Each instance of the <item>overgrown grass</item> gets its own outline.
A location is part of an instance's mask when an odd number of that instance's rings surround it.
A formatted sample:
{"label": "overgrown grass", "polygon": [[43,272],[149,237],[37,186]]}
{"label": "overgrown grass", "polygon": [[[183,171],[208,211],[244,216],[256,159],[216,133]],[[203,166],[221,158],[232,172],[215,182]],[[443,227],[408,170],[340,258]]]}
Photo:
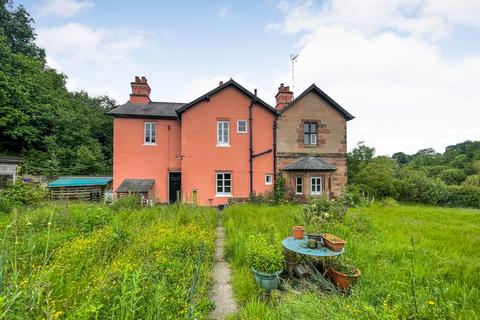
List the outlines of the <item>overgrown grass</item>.
{"label": "overgrown grass", "polygon": [[[0,216],[0,227],[3,232],[2,248],[0,254],[0,318],[17,319],[169,319],[186,318],[190,308],[192,319],[206,319],[212,307],[208,292],[211,283],[216,217],[215,210],[180,206],[170,206],[140,209],[112,210],[105,206],[82,204],[61,205],[55,204],[29,210],[20,210],[9,215]],[[194,293],[190,290],[199,264],[198,278]],[[200,263],[198,259],[200,252],[204,253]]]}
{"label": "overgrown grass", "polygon": [[276,207],[245,205],[230,207],[226,212],[225,222],[227,235],[226,250],[233,267],[233,285],[235,294],[242,307],[236,318],[245,319],[311,319],[315,318],[344,319],[475,319],[480,316],[480,261],[478,253],[480,246],[480,210],[456,209],[408,205],[374,206],[350,210],[344,220],[338,223],[325,223],[319,231],[335,233],[347,240],[346,255],[362,270],[362,276],[350,296],[323,295],[316,291],[286,293],[266,301],[262,299],[260,290],[256,285],[245,258],[245,242],[251,234],[278,232],[285,237],[291,235],[291,226],[304,223],[301,206],[284,206]]}

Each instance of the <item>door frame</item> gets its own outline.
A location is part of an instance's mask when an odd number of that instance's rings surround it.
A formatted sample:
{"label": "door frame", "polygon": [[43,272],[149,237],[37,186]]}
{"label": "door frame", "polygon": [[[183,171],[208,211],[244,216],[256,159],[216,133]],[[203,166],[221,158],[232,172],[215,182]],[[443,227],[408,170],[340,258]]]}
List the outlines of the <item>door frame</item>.
{"label": "door frame", "polygon": [[170,170],[168,171],[167,180],[167,201],[170,205],[171,204],[170,199],[170,174],[173,173],[180,173],[180,200],[182,197],[182,187],[181,189],[182,183],[181,174],[181,170]]}

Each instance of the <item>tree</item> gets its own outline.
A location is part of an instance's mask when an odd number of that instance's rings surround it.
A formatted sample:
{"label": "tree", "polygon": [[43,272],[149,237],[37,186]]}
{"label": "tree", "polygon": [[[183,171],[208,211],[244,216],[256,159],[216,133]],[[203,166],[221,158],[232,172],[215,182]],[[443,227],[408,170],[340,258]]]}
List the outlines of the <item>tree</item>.
{"label": "tree", "polygon": [[377,157],[367,162],[363,163],[355,177],[355,181],[357,185],[369,194],[378,197],[395,196],[396,193],[395,188],[395,180],[396,182],[395,174],[398,169],[396,162],[386,157]]}
{"label": "tree", "polygon": [[347,154],[348,181],[353,182],[357,173],[358,173],[361,164],[370,161],[373,157],[375,153],[375,149],[364,145],[366,144],[362,141],[357,144],[357,146],[352,151]]}
{"label": "tree", "polygon": [[410,162],[412,157],[411,156],[406,154],[402,152],[397,152],[392,155],[392,159],[394,159],[398,164],[402,165],[406,164]]}
{"label": "tree", "polygon": [[438,174],[438,177],[447,184],[449,185],[460,184],[466,179],[466,175],[465,174],[462,170],[455,168],[449,168],[444,170]]}

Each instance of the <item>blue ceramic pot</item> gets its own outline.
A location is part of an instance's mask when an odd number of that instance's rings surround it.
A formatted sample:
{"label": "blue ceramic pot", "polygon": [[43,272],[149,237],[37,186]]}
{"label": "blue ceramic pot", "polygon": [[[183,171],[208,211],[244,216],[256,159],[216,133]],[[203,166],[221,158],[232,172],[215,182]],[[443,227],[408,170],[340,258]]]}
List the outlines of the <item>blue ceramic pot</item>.
{"label": "blue ceramic pot", "polygon": [[283,271],[284,270],[279,270],[279,271],[272,273],[267,273],[256,271],[256,270],[252,268],[252,270],[255,275],[256,282],[267,291],[270,291],[277,288],[279,284],[279,276]]}

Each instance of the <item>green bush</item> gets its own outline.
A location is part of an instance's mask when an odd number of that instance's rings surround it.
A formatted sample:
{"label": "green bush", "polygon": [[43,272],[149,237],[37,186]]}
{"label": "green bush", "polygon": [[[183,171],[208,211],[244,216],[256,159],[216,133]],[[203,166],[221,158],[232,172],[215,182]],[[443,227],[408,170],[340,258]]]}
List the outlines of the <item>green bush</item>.
{"label": "green bush", "polygon": [[257,271],[267,273],[273,273],[283,269],[284,267],[284,258],[281,245],[281,239],[279,235],[274,235],[267,239],[267,237],[262,235],[255,236],[251,236],[246,245],[246,255],[251,267]]}
{"label": "green bush", "polygon": [[44,199],[46,195],[46,191],[36,186],[19,181],[14,184],[10,184],[0,195],[0,211],[5,213],[9,213],[14,206],[33,206],[39,203]]}
{"label": "green bush", "polygon": [[440,200],[439,205],[451,207],[461,207],[480,208],[480,188],[472,186],[448,186],[446,196]]}
{"label": "green bush", "polygon": [[377,157],[361,165],[359,171],[355,176],[355,183],[370,196],[381,198],[388,196],[396,196],[395,180],[395,176],[398,166],[396,162],[386,157]]}
{"label": "green bush", "polygon": [[273,199],[275,204],[277,204],[281,203],[285,200],[286,190],[286,180],[283,176],[279,175],[277,175],[275,180],[274,187]]}
{"label": "green bush", "polygon": [[466,175],[461,169],[453,168],[449,168],[440,172],[438,175],[439,178],[449,185],[456,185],[460,184],[466,179]]}
{"label": "green bush", "polygon": [[111,208],[115,211],[133,210],[141,207],[141,203],[140,196],[135,194],[130,195],[126,196],[116,199],[111,206]]}
{"label": "green bush", "polygon": [[401,172],[400,177],[396,182],[396,187],[398,196],[398,200],[421,203],[434,204],[432,205],[438,204],[441,200],[445,198],[448,192],[445,183],[439,179],[429,178],[424,172],[405,169]]}

